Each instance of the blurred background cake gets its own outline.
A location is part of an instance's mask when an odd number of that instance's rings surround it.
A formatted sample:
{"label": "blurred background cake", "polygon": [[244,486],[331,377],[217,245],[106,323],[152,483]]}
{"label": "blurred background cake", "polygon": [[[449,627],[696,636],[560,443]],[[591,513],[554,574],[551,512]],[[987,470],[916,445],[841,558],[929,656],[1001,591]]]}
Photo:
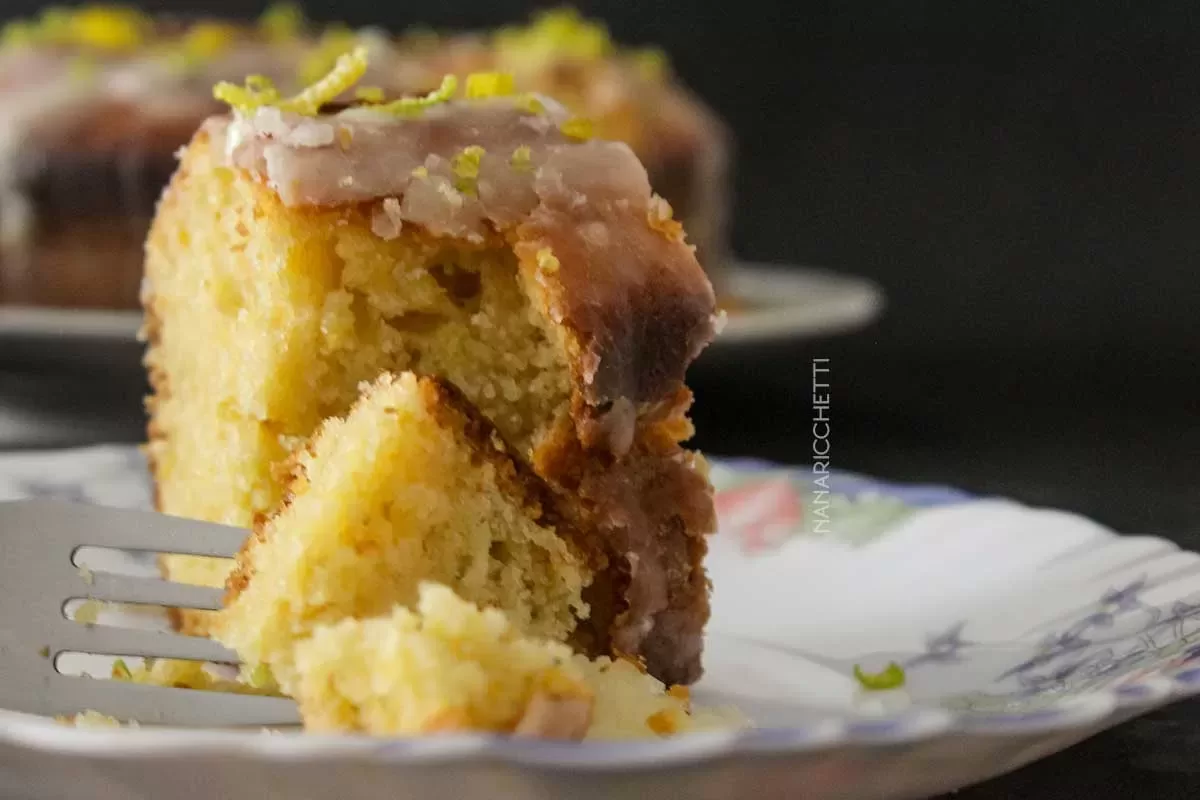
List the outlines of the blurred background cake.
{"label": "blurred background cake", "polygon": [[495,71],[514,74],[518,89],[545,92],[591,120],[599,137],[629,142],[649,171],[652,185],[672,203],[710,272],[726,257],[726,133],[713,114],[675,80],[661,51],[616,46],[605,28],[568,10],[543,11],[528,24],[479,33],[410,32],[395,36],[383,30],[311,24],[295,6],[274,6],[254,22],[152,17],[125,6],[87,6],[69,10],[57,9],[7,24],[0,47],[0,99],[7,111],[0,125],[0,304],[85,308],[135,308],[140,280],[142,244],[158,197],[175,165],[174,155],[202,119],[220,108],[210,93],[215,81],[260,73],[287,91],[322,74],[338,56],[361,44],[369,47],[372,66],[363,86],[396,94],[424,93],[436,87],[444,74]]}

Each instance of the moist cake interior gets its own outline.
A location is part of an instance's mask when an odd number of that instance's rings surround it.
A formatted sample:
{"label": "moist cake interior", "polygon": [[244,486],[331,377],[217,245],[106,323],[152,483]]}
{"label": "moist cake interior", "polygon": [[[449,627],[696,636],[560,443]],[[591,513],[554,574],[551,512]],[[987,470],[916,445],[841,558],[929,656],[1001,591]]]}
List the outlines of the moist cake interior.
{"label": "moist cake interior", "polygon": [[[520,287],[515,254],[502,240],[479,245],[407,233],[388,242],[372,231],[373,218],[367,209],[309,210],[299,226],[283,213],[276,195],[256,184],[233,180],[233,171],[213,166],[205,190],[172,195],[167,202],[188,204],[154,231],[154,242],[168,259],[190,260],[189,267],[158,271],[154,283],[155,313],[175,319],[149,360],[153,376],[157,363],[175,362],[166,401],[158,404],[158,425],[172,428],[176,456],[155,456],[163,503],[174,511],[244,526],[273,508],[282,498],[261,488],[272,484],[270,475],[245,476],[239,465],[286,459],[289,437],[307,437],[325,417],[343,415],[358,396],[359,385],[385,371],[413,370],[446,378],[467,396],[523,458],[530,459],[537,443],[560,425],[569,425],[569,376],[557,330],[547,330]],[[212,584],[229,563],[178,557],[171,574],[178,579]],[[211,350],[198,350],[176,340],[198,330],[209,331]],[[275,377],[268,384],[242,378],[269,372]],[[174,471],[175,458],[187,462],[190,475]]]}

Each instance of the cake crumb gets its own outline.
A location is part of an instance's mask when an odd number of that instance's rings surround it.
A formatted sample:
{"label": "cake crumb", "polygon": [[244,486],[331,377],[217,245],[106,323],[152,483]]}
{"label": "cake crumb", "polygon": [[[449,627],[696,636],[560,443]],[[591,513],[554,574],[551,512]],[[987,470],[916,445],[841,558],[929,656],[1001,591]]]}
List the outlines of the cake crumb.
{"label": "cake crumb", "polygon": [[126,728],[135,729],[140,727],[136,720],[131,720],[123,722],[117,718],[92,710],[86,710],[71,716],[62,715],[55,717],[56,721],[62,724],[79,728],[107,729],[116,728]]}
{"label": "cake crumb", "polygon": [[88,626],[92,626],[96,624],[98,620],[101,608],[101,604],[94,600],[85,600],[78,608],[75,612],[74,621]]}
{"label": "cake crumb", "polygon": [[656,194],[650,198],[647,213],[647,220],[651,228],[658,232],[671,241],[682,242],[685,237],[683,226],[681,222],[674,218],[674,212],[671,206],[664,198]]}
{"label": "cake crumb", "polygon": [[403,229],[403,223],[401,215],[401,205],[399,199],[394,197],[383,198],[380,205],[372,211],[371,228],[373,233],[386,241],[390,241],[399,237]]}
{"label": "cake crumb", "polygon": [[542,248],[537,251],[536,256],[537,266],[544,272],[552,274],[558,271],[560,267],[560,263],[558,259],[549,248]]}

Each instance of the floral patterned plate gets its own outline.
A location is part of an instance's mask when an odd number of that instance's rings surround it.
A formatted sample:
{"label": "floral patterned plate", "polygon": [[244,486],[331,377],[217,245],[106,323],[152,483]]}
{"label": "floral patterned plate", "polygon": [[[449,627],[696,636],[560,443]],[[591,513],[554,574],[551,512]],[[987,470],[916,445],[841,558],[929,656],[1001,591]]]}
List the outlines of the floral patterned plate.
{"label": "floral patterned plate", "polygon": [[[1180,697],[1200,692],[1200,557],[1154,537],[1120,536],[1082,517],[934,487],[892,485],[849,474],[824,475],[748,462],[720,462],[713,467],[723,530],[713,538],[709,563],[715,588],[705,677],[696,690],[697,703],[736,704],[757,723],[751,730],[704,734],[649,742],[564,744],[481,736],[389,740],[189,730],[79,730],[0,711],[0,795],[34,798],[207,797],[364,798],[450,796],[463,798],[634,797],[653,795],[688,797],[910,798],[948,791],[1008,771]],[[144,506],[149,496],[144,464],[133,449],[97,449],[0,457],[0,499],[48,494],[110,505]],[[872,674],[894,662],[904,669],[903,687],[869,692],[854,677],[855,667]]]}

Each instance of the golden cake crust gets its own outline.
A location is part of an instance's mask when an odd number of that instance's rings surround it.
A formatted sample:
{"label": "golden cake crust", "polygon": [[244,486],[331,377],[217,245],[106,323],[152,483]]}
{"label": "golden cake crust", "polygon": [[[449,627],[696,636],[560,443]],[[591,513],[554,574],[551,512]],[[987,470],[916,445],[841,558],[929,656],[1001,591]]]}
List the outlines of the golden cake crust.
{"label": "golden cake crust", "polygon": [[[683,386],[685,369],[714,336],[715,303],[712,288],[688,246],[647,226],[644,213],[614,207],[573,209],[541,207],[516,232],[518,254],[524,254],[523,268],[536,270],[536,253],[549,248],[561,266],[546,279],[547,303],[561,315],[561,324],[571,330],[578,344],[574,365],[581,402],[573,410],[577,434],[585,447],[612,451],[619,455],[633,443],[629,437],[634,420],[651,412],[664,398],[672,400]],[[586,233],[594,224],[627,232],[622,241],[589,239]]]}

